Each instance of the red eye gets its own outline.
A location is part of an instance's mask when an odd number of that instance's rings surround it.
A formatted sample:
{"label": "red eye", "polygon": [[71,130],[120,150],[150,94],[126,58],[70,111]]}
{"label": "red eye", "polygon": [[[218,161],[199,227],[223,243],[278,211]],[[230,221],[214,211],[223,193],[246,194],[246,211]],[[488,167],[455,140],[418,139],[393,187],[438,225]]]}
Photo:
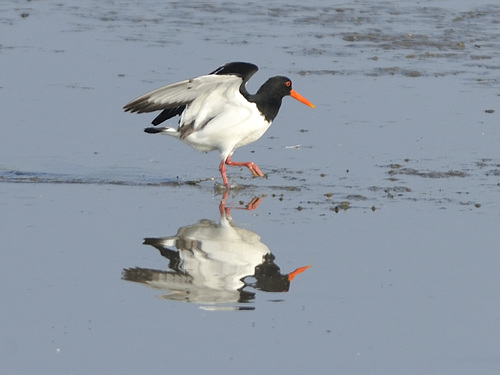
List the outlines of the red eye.
{"label": "red eye", "polygon": [[288,87],[292,86],[291,85],[291,81],[288,81],[284,84]]}

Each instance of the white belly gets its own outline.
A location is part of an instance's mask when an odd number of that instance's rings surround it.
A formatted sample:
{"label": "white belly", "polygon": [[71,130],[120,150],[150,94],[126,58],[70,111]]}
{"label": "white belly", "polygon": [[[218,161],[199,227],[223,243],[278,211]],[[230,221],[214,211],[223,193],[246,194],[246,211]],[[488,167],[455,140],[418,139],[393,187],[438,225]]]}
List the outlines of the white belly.
{"label": "white belly", "polygon": [[250,104],[252,106],[240,107],[225,111],[216,116],[203,126],[184,138],[183,141],[193,147],[201,151],[205,151],[219,150],[223,157],[227,157],[237,148],[246,145],[255,141],[261,137],[271,125],[259,112],[255,104]]}

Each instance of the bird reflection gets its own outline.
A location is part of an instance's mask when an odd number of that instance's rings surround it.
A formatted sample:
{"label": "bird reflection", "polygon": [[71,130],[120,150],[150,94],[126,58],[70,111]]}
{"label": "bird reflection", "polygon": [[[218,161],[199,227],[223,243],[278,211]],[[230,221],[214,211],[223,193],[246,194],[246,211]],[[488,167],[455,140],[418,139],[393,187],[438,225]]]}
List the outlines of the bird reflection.
{"label": "bird reflection", "polygon": [[[164,299],[214,305],[249,302],[255,298],[255,293],[248,289],[260,290],[267,292],[287,292],[294,277],[310,266],[301,267],[287,274],[282,274],[275,262],[275,257],[266,245],[261,242],[259,235],[249,230],[237,226],[232,219],[230,212],[231,208],[226,207],[226,191],[219,206],[220,218],[219,222],[203,219],[192,225],[179,228],[176,235],[158,238],[145,238],[144,244],[153,246],[169,261],[168,270],[156,270],[136,267],[123,270],[123,280],[138,282],[152,288],[164,290],[169,293],[159,296]],[[253,198],[244,208],[248,210],[256,209],[262,198]],[[254,309],[240,306],[236,309]]]}

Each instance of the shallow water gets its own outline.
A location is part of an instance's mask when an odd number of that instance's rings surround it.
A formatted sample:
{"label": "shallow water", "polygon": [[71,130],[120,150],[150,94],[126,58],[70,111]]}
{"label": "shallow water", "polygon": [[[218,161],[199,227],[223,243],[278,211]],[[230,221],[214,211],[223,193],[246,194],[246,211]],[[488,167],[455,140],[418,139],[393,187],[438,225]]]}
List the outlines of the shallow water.
{"label": "shallow water", "polygon": [[[0,206],[2,212],[0,266],[0,296],[4,306],[0,327],[0,370],[4,373],[40,373],[235,372],[275,371],[328,373],[495,374],[500,370],[499,344],[498,253],[500,208],[499,35],[500,6],[487,1],[358,2],[276,2],[243,4],[228,2],[115,2],[86,0],[73,5],[52,1],[16,1],[0,4],[0,106],[2,133],[0,140]],[[217,154],[201,154],[172,139],[143,133],[155,115],[131,115],[120,108],[131,99],[161,85],[212,71],[225,61],[252,61],[261,68],[248,85],[253,92],[268,76],[286,74],[293,80],[295,89],[317,106],[314,110],[286,98],[278,117],[263,139],[235,152],[234,160],[254,160],[267,176],[254,180],[247,170],[229,169],[230,182],[237,187],[226,197],[231,218],[220,214],[221,190]],[[286,276],[310,264],[291,280]],[[150,238],[164,238],[164,248]],[[264,266],[255,262],[265,256]]]}

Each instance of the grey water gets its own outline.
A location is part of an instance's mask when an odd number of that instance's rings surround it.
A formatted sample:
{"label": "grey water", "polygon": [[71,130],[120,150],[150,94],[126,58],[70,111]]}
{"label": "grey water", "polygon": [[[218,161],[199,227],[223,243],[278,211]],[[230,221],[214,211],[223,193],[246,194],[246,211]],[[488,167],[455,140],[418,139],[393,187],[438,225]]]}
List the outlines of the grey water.
{"label": "grey water", "polygon": [[[258,372],[370,374],[497,374],[500,370],[499,235],[500,213],[500,32],[500,6],[491,1],[331,1],[208,2],[18,1],[0,3],[0,236],[2,243],[0,254],[0,371],[7,374],[62,374],[164,372],[253,373]],[[250,61],[261,68],[247,86],[253,92],[271,75],[288,75],[297,91],[316,105],[314,110],[286,97],[273,126],[260,140],[236,151],[233,160],[255,161],[267,178],[252,178],[247,169],[232,168],[227,171],[233,185],[223,208],[217,153],[202,154],[173,139],[143,133],[155,114],[133,115],[122,111],[123,104],[143,93],[166,84],[208,73],[227,61]]]}

